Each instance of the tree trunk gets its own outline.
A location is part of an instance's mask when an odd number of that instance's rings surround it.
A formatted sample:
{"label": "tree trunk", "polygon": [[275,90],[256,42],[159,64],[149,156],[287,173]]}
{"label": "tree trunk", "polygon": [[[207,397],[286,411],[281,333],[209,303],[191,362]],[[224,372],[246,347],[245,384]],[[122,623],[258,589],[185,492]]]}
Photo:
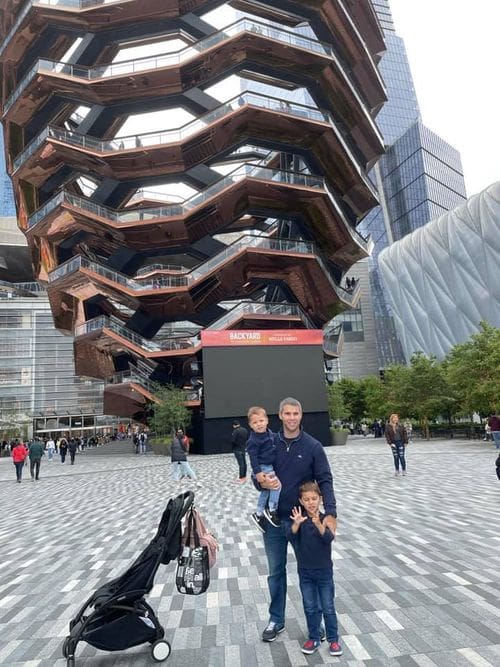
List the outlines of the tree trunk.
{"label": "tree trunk", "polygon": [[421,426],[424,437],[428,440],[430,440],[430,432],[428,418],[429,417],[425,416],[421,418]]}

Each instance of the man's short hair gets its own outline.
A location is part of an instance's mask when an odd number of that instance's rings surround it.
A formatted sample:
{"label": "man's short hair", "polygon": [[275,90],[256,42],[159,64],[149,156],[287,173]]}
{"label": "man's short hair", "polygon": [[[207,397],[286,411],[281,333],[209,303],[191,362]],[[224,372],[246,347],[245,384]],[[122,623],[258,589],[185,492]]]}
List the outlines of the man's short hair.
{"label": "man's short hair", "polygon": [[264,407],[260,406],[253,406],[248,409],[247,415],[247,419],[250,420],[254,415],[258,415],[263,414],[267,417],[267,413]]}
{"label": "man's short hair", "polygon": [[236,427],[240,425],[240,424],[239,420],[234,420],[232,424],[234,428],[235,427]]}
{"label": "man's short hair", "polygon": [[280,414],[285,406],[286,405],[290,405],[299,408],[301,412],[303,412],[301,403],[296,399],[291,397],[287,397],[282,400],[279,405],[279,414]]}

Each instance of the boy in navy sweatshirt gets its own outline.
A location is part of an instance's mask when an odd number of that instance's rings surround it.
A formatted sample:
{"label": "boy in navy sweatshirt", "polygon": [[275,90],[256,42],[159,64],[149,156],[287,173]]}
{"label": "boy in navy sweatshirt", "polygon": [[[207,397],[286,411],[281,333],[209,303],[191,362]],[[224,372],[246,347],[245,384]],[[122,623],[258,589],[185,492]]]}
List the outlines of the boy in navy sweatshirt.
{"label": "boy in navy sweatshirt", "polygon": [[[274,466],[275,454],[274,434],[268,428],[268,418],[265,409],[254,405],[248,410],[247,417],[251,431],[247,444],[247,448],[253,473],[259,484],[267,478],[275,478]],[[281,487],[272,490],[264,489],[260,491],[256,511],[250,517],[261,532],[265,532],[265,518],[275,527],[279,527],[281,523],[277,513]]]}
{"label": "boy in navy sweatshirt", "polygon": [[320,629],[322,616],[325,624],[326,636],[329,646],[330,656],[341,656],[342,649],[338,641],[338,627],[334,601],[333,567],[331,550],[334,535],[323,523],[324,515],[319,510],[322,499],[320,489],[316,482],[307,482],[301,485],[299,492],[299,501],[306,513],[304,516],[298,507],[293,507],[291,517],[293,522],[288,530],[288,536],[295,549],[298,568],[299,580],[309,637],[302,647],[302,653],[312,654],[321,646]]}

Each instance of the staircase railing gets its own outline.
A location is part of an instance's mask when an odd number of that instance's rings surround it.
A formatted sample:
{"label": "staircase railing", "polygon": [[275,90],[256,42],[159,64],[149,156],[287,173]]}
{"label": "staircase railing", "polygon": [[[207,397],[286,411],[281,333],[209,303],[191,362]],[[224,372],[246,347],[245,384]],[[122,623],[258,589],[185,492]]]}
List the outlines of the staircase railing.
{"label": "staircase railing", "polygon": [[[329,114],[310,106],[290,102],[286,100],[250,92],[243,92],[233,98],[223,103],[217,108],[195,119],[176,129],[158,132],[151,132],[105,140],[82,134],[75,131],[55,126],[48,126],[28,144],[24,150],[16,157],[13,163],[14,171],[18,169],[46,140],[50,138],[82,148],[105,153],[117,152],[125,150],[135,150],[139,147],[147,147],[156,146],[179,142],[188,137],[206,128],[218,120],[246,105],[256,107],[311,120],[331,124],[340,141],[345,144],[337,130]],[[346,144],[344,149],[350,152]]]}
{"label": "staircase railing", "polygon": [[[6,101],[4,107],[4,114],[8,111],[36,75],[40,72],[52,73],[90,80],[96,80],[108,77],[122,76],[148,70],[154,70],[179,65],[191,59],[222,42],[245,32],[251,32],[273,40],[282,43],[302,49],[306,51],[319,54],[331,59],[333,58],[333,49],[329,44],[251,19],[243,18],[191,45],[184,47],[178,51],[132,59],[131,60],[95,66],[86,66],[45,59],[39,59],[18,84],[15,90]],[[4,42],[4,49],[20,23],[19,18]]]}

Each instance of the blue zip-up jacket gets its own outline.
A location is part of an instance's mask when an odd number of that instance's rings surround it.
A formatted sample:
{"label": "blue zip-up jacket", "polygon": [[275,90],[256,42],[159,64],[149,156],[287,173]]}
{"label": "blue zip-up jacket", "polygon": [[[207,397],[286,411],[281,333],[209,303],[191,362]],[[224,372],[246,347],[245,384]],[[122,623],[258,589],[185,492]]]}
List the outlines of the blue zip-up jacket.
{"label": "blue zip-up jacket", "polygon": [[[313,524],[312,519],[308,517],[307,521],[303,522],[295,535],[291,529],[291,523],[287,530],[287,537],[294,546],[298,569],[333,569],[331,549],[331,545],[335,535],[327,528],[322,536],[317,527]],[[325,515],[320,512],[320,518],[323,521]]]}
{"label": "blue zip-up jacket", "polygon": [[263,433],[257,433],[252,430],[247,442],[247,452],[249,456],[252,470],[255,475],[261,472],[260,465],[270,465],[274,466],[275,454],[275,445],[273,432],[268,429]]}
{"label": "blue zip-up jacket", "polygon": [[275,434],[275,453],[274,470],[282,485],[278,508],[278,515],[282,518],[289,518],[293,507],[299,507],[299,489],[302,484],[308,481],[316,481],[320,488],[323,500],[325,514],[337,517],[335,496],[333,486],[333,480],[329,463],[321,443],[301,429],[300,435],[289,444],[285,441],[282,430]]}

